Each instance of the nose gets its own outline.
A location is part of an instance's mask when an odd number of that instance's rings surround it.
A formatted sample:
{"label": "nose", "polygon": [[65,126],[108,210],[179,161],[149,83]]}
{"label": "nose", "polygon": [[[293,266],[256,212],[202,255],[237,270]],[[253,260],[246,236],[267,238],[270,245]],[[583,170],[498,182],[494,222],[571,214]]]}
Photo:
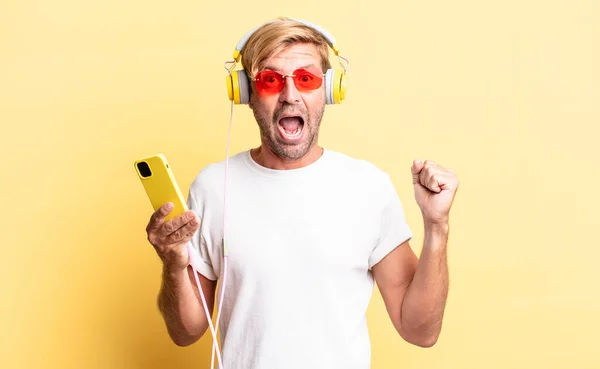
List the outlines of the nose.
{"label": "nose", "polygon": [[284,102],[291,104],[297,104],[300,100],[300,94],[295,85],[292,76],[285,76],[285,82],[283,91],[281,92],[279,101],[283,103]]}

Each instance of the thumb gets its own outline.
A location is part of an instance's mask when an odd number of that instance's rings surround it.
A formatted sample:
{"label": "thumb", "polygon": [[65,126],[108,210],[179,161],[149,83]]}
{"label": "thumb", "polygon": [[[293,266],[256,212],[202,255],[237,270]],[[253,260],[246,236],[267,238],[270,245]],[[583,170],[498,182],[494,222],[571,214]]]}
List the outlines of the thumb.
{"label": "thumb", "polygon": [[413,184],[420,184],[419,179],[419,174],[423,168],[423,163],[420,159],[415,159],[412,166],[411,167],[411,171],[413,180]]}

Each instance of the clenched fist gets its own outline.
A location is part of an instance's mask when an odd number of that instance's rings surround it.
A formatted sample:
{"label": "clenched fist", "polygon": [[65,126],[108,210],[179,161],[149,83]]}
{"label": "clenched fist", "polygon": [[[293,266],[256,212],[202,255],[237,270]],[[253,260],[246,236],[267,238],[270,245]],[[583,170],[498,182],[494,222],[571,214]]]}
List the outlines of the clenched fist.
{"label": "clenched fist", "polygon": [[167,203],[152,214],[146,229],[148,240],[154,247],[165,267],[173,270],[184,269],[189,265],[190,258],[186,249],[186,244],[192,237],[199,227],[200,221],[195,215],[193,211],[188,211],[164,222],[164,218],[172,211],[173,207],[172,203]]}
{"label": "clenched fist", "polygon": [[433,161],[428,160],[422,161],[415,159],[411,168],[415,197],[423,215],[424,222],[431,224],[440,224],[448,222],[449,212],[459,185],[456,174],[453,170],[444,168]]}

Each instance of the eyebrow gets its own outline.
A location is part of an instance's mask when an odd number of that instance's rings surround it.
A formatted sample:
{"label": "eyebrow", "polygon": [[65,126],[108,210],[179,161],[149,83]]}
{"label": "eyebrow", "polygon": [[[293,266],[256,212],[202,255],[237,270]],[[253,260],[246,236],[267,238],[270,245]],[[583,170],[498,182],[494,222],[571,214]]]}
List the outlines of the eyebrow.
{"label": "eyebrow", "polygon": [[[315,68],[319,68],[319,67],[312,63],[310,64],[304,65],[300,67],[296,68],[297,69]],[[268,65],[267,65],[263,67],[263,69],[267,69],[276,71],[280,71],[280,69],[278,69],[272,66]]]}

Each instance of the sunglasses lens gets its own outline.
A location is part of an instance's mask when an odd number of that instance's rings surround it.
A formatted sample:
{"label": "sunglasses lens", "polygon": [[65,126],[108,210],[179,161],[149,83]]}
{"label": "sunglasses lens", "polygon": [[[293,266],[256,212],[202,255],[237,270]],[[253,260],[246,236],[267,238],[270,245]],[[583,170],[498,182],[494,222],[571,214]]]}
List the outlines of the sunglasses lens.
{"label": "sunglasses lens", "polygon": [[269,70],[265,70],[260,72],[256,75],[256,79],[255,84],[257,91],[262,94],[273,94],[282,91],[284,83],[282,75],[277,72]]}
{"label": "sunglasses lens", "polygon": [[319,76],[318,70],[312,71],[313,72],[303,69],[299,69],[294,72],[295,78],[294,76],[294,81],[296,86],[298,90],[303,91],[315,90],[321,86],[322,82],[322,77]]}

